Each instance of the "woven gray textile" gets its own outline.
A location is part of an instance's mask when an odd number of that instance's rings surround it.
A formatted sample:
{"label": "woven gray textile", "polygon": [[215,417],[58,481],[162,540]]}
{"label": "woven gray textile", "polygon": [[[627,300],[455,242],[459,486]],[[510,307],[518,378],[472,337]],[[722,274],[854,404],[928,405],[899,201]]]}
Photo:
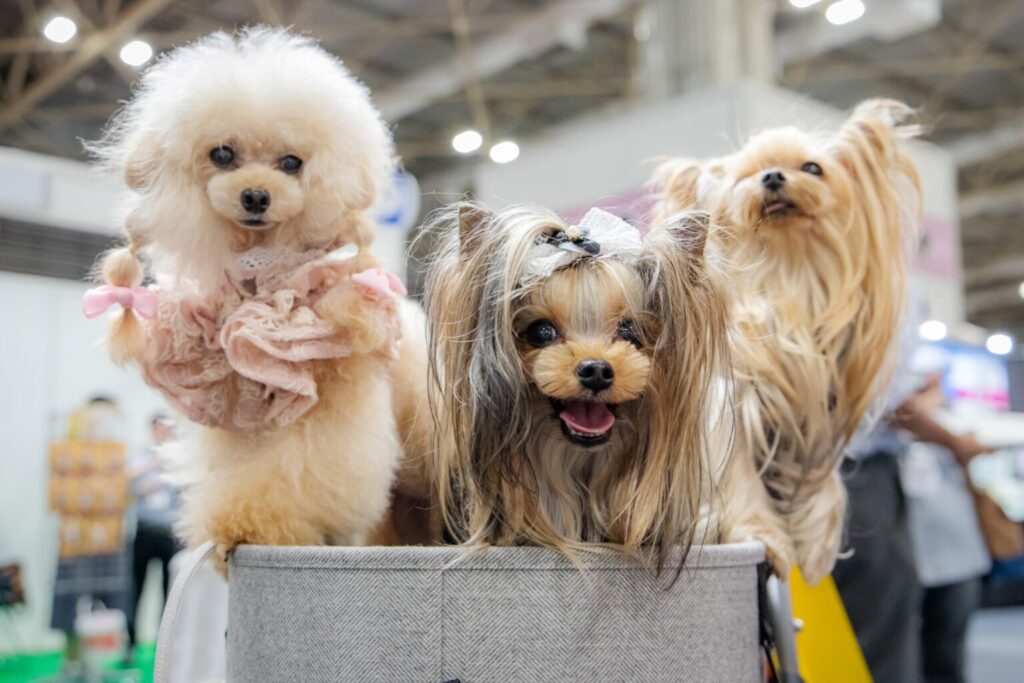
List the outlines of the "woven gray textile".
{"label": "woven gray textile", "polygon": [[752,683],[760,679],[756,567],[765,554],[760,544],[695,547],[679,580],[672,586],[630,560],[612,555],[584,556],[584,574],[554,552],[537,548],[496,548],[468,556],[463,548],[240,547],[233,557],[229,574],[228,680],[232,683],[281,682],[439,683],[456,679],[463,683],[577,681]]}

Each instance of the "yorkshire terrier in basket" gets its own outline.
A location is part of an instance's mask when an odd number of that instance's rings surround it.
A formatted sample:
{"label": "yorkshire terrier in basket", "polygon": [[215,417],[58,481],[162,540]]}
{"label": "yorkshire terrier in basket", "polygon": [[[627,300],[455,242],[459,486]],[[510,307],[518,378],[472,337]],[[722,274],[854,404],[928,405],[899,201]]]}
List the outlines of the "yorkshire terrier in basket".
{"label": "yorkshire terrier in basket", "polygon": [[[903,304],[906,260],[915,236],[919,211],[919,185],[915,169],[899,142],[916,130],[902,124],[913,112],[899,102],[875,100],[862,103],[836,132],[816,135],[789,127],[757,134],[737,153],[701,163],[682,160],[665,162],[655,177],[661,196],[656,215],[670,215],[682,209],[698,207],[709,212],[714,226],[710,240],[726,256],[736,290],[731,347],[737,391],[737,451],[720,500],[724,541],[766,533],[777,570],[783,575],[794,561],[813,584],[828,574],[834,565],[841,544],[846,498],[837,469],[843,453],[866,416],[869,423],[893,370],[894,341]],[[763,506],[751,506],[746,494],[758,472],[770,494],[775,520]],[[777,543],[780,525],[790,543]]]}
{"label": "yorkshire terrier in basket", "polygon": [[708,223],[702,214],[684,214],[645,240],[632,225],[594,208],[576,225],[569,225],[545,209],[513,208],[493,213],[475,204],[460,204],[435,220],[443,245],[428,274],[427,309],[438,403],[434,412],[446,421],[438,430],[452,435],[453,447],[439,450],[438,481],[449,529],[459,540],[476,544],[509,545],[526,543],[555,548],[571,557],[596,544],[647,557],[661,570],[672,547],[691,543],[702,487],[707,486],[705,406],[710,402],[711,384],[724,365],[726,311],[716,269],[703,256]]}
{"label": "yorkshire terrier in basket", "polygon": [[[366,249],[375,233],[367,211],[394,164],[392,140],[366,89],[339,62],[311,41],[282,30],[255,28],[234,36],[219,32],[168,54],[142,75],[138,91],[94,150],[107,165],[120,170],[131,193],[125,224],[131,246],[108,253],[101,266],[107,284],[86,295],[86,314],[97,315],[115,301],[124,307],[108,333],[111,353],[118,362],[137,362],[145,378],[195,425],[179,449],[187,461],[181,534],[191,545],[213,539],[222,557],[237,544],[353,544],[363,542],[385,512],[402,447],[391,398],[403,423],[412,421],[404,391],[426,383],[425,350],[417,374],[416,346],[426,346],[421,314],[400,309],[401,282],[375,265]],[[411,359],[396,359],[403,321],[410,326]],[[143,288],[139,252],[149,256],[157,285]],[[345,245],[356,245],[358,254],[345,260],[330,253]],[[413,376],[392,382],[388,374],[397,370]]]}

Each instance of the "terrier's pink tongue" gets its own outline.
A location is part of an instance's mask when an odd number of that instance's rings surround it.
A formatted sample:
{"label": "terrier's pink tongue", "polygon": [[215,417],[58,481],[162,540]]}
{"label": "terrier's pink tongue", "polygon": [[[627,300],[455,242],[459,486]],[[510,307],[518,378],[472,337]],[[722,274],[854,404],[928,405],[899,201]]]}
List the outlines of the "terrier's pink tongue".
{"label": "terrier's pink tongue", "polygon": [[604,403],[581,401],[569,401],[559,417],[578,433],[597,435],[607,432],[614,424],[615,418]]}
{"label": "terrier's pink tongue", "polygon": [[787,204],[781,201],[777,201],[768,206],[767,209],[768,213],[772,213],[787,208]]}

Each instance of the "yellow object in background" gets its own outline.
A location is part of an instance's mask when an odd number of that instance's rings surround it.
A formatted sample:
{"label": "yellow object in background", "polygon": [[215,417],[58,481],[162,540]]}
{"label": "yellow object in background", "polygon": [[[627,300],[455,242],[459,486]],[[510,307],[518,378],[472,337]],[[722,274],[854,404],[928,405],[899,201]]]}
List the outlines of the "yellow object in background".
{"label": "yellow object in background", "polygon": [[794,617],[803,622],[803,627],[796,637],[797,653],[800,670],[805,683],[872,683],[872,677],[863,656],[834,582],[830,575],[814,588],[807,584],[799,569],[793,568],[789,580]]}

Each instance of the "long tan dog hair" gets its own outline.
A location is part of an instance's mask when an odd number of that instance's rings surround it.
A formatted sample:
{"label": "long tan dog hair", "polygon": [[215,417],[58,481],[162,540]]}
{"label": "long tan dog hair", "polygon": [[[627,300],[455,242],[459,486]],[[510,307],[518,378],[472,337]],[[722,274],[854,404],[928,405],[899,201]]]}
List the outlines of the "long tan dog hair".
{"label": "long tan dog hair", "polygon": [[[474,204],[463,204],[438,214],[430,228],[439,232],[442,247],[428,274],[427,297],[433,375],[437,386],[435,412],[446,424],[438,432],[454,435],[451,448],[439,448],[438,488],[450,530],[468,544],[533,544],[555,548],[573,558],[578,551],[610,548],[647,558],[660,572],[673,545],[690,546],[700,503],[710,483],[706,465],[707,435],[703,419],[713,377],[719,377],[725,362],[726,309],[716,268],[703,257],[708,222],[703,214],[684,214],[646,238],[637,254],[627,254],[605,245],[598,256],[580,255],[570,266],[537,275],[530,260],[536,244],[569,226],[552,213],[540,209],[512,208],[494,214]],[[562,437],[548,401],[561,393],[558,374],[566,362],[550,360],[573,350],[573,344],[606,354],[631,384],[618,408],[615,436],[601,449],[583,449]],[[637,321],[637,347],[609,338],[567,341],[564,349],[524,351],[520,328],[537,307],[554,306],[579,327],[604,325],[609,336],[615,331],[615,314],[606,302],[623,300],[622,314]]]}
{"label": "long tan dog hair", "polygon": [[[916,241],[920,189],[916,172],[899,141],[918,132],[915,127],[902,125],[914,112],[897,101],[870,100],[861,104],[835,133],[813,135],[793,128],[773,129],[753,137],[738,153],[704,162],[672,160],[659,167],[654,181],[660,195],[655,214],[664,216],[695,206],[710,212],[714,225],[710,240],[726,256],[737,288],[731,343],[737,387],[739,457],[753,457],[792,541],[795,560],[813,583],[831,571],[839,549],[845,512],[845,492],[837,471],[841,457],[860,426],[871,421],[893,371],[894,343],[903,304],[907,256]],[[776,170],[787,179],[779,201],[766,201],[762,173]]]}

